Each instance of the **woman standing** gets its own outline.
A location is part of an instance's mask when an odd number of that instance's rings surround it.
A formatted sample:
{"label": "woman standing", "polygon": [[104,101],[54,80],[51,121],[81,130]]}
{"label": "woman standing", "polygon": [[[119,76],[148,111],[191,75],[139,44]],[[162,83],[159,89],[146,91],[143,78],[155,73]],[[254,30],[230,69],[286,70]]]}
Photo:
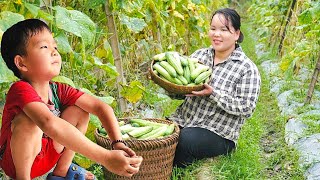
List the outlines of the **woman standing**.
{"label": "woman standing", "polygon": [[169,119],[178,123],[181,129],[180,136],[173,164],[179,167],[184,167],[190,164],[196,160],[226,154],[233,150],[236,146],[240,131],[246,119],[250,117],[255,109],[260,90],[261,79],[257,67],[245,54],[239,44],[243,41],[244,36],[240,30],[241,23],[239,14],[234,9],[224,8],[213,13],[208,34],[211,43],[210,47],[197,50],[190,56],[198,59],[202,63],[211,67],[213,72],[210,80],[203,90],[188,94],[183,103]]}

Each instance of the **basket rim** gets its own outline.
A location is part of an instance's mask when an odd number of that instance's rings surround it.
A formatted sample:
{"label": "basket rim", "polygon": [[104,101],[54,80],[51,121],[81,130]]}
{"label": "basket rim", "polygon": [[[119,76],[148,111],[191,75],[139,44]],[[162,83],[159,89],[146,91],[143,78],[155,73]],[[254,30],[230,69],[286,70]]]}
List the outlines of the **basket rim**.
{"label": "basket rim", "polygon": [[[153,139],[132,139],[122,140],[125,141],[127,143],[131,143],[144,142],[149,143],[162,141],[166,141],[173,138],[178,138],[180,131],[180,129],[177,123],[173,121],[165,120],[167,119],[155,118],[140,118],[138,119],[151,120],[164,120],[168,122],[174,123],[175,124],[175,128],[173,133],[172,134],[165,137]],[[111,141],[109,137],[106,137],[102,135],[98,132],[98,128],[96,128],[94,132],[95,135],[102,139],[105,139]],[[129,117],[127,118],[118,118],[118,120],[127,120],[137,118],[139,117]],[[175,137],[176,136],[178,137]]]}

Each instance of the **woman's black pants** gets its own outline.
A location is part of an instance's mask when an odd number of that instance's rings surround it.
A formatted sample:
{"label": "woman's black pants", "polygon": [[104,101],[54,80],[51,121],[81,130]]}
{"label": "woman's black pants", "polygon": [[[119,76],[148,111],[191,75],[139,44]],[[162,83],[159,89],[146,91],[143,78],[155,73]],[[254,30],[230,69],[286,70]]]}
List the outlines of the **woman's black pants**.
{"label": "woman's black pants", "polygon": [[195,161],[198,160],[211,157],[215,157],[215,156],[227,154],[235,148],[235,145],[233,141],[223,138],[213,132],[203,128],[190,128],[186,127],[180,129],[180,134],[174,160],[174,166],[181,167],[185,167]]}

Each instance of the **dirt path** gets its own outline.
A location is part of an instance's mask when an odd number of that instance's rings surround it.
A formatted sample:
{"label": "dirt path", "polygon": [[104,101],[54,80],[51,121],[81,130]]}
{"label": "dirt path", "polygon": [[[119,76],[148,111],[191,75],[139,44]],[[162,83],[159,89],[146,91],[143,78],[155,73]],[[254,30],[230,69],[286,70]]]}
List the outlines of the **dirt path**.
{"label": "dirt path", "polygon": [[274,95],[270,93],[269,88],[269,82],[267,78],[261,70],[260,71],[262,78],[262,85],[260,97],[260,102],[263,106],[258,113],[262,121],[264,128],[264,132],[260,142],[260,146],[262,151],[261,158],[262,156],[261,162],[265,167],[261,173],[264,178],[269,179],[291,179],[292,176],[297,177],[303,178],[301,172],[297,171],[298,164],[297,163],[298,155],[294,150],[287,146],[284,139],[285,135],[285,125],[287,121],[290,117],[286,116],[282,116],[277,104],[277,99]]}

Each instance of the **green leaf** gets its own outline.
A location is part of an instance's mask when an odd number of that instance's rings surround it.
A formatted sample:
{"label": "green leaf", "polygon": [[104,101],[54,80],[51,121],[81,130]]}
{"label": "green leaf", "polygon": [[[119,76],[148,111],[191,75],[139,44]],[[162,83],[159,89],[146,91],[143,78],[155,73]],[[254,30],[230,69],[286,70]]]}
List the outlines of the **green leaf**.
{"label": "green leaf", "polygon": [[120,22],[125,25],[126,25],[128,29],[136,33],[137,33],[143,30],[147,25],[143,19],[136,18],[134,17],[130,17],[123,14],[121,14],[120,17]]}
{"label": "green leaf", "polygon": [[310,11],[307,10],[303,12],[303,14],[302,12],[298,18],[299,23],[302,24],[310,24],[312,21],[312,17]]}
{"label": "green leaf", "polygon": [[38,13],[38,17],[45,20],[45,21],[49,22],[53,22],[54,18],[54,16],[50,14],[40,10]]}
{"label": "green leaf", "polygon": [[111,46],[106,38],[104,41],[104,46],[103,46],[107,53],[106,57],[109,61],[110,63],[114,64],[114,59]]}
{"label": "green leaf", "polygon": [[92,114],[90,114],[90,123],[91,123],[96,127],[100,127],[101,125],[101,123],[98,117]]}
{"label": "green leaf", "polygon": [[0,55],[0,73],[1,71],[0,76],[0,83],[8,82],[12,82],[18,79],[14,76],[14,75],[12,71],[8,69],[4,61]]}
{"label": "green leaf", "polygon": [[89,8],[95,8],[101,5],[104,5],[106,1],[104,0],[87,0],[86,2],[86,6],[84,7]]}
{"label": "green leaf", "polygon": [[67,36],[66,37],[65,33],[59,33],[56,37],[55,35],[55,40],[56,40],[58,45],[58,49],[59,53],[63,54],[72,53],[73,51],[73,50],[69,43]]}
{"label": "green leaf", "polygon": [[91,91],[85,88],[84,88],[79,89],[83,92],[84,92],[90,95],[95,96]]}
{"label": "green leaf", "polygon": [[81,88],[80,90],[86,93],[96,97],[107,104],[109,104],[109,105],[113,103],[114,99],[112,96],[108,96],[102,97],[94,95],[91,91],[85,88]]}
{"label": "green leaf", "polygon": [[55,76],[57,77],[53,78],[53,81],[64,83],[65,83],[73,87],[75,87],[75,85],[72,80],[64,76]]}
{"label": "green leaf", "polygon": [[114,99],[112,96],[107,96],[103,97],[97,96],[97,98],[106,103],[110,105],[113,103]]}
{"label": "green leaf", "polygon": [[88,16],[81,12],[76,10],[68,10],[64,8],[59,6],[55,6],[54,8],[56,11],[56,23],[57,27],[77,36],[81,38],[82,38],[83,41],[85,45],[91,45],[94,41],[94,39],[96,31],[96,26],[95,24]]}
{"label": "green leaf", "polygon": [[311,15],[312,13],[312,18],[315,20],[319,20],[320,18],[320,4],[318,1],[316,4],[315,2],[312,8],[310,8]]}
{"label": "green leaf", "polygon": [[143,96],[145,89],[141,83],[142,82],[137,81],[133,81],[129,84],[131,85],[125,85],[121,91],[120,94],[124,97],[131,103],[135,103],[139,101]]}
{"label": "green leaf", "polygon": [[110,77],[115,77],[119,75],[119,73],[117,71],[115,66],[110,63],[105,64],[103,63],[102,62],[99,58],[95,57],[94,58],[94,64],[98,66],[99,68],[104,70]]}
{"label": "green leaf", "polygon": [[40,9],[40,7],[38,7],[32,4],[30,4],[26,2],[24,2],[24,6],[29,10],[31,14],[35,17],[37,16]]}
{"label": "green leaf", "polygon": [[0,13],[0,29],[3,31],[7,30],[10,27],[20,21],[24,20],[24,16],[23,16],[19,14],[8,11],[4,11]]}

